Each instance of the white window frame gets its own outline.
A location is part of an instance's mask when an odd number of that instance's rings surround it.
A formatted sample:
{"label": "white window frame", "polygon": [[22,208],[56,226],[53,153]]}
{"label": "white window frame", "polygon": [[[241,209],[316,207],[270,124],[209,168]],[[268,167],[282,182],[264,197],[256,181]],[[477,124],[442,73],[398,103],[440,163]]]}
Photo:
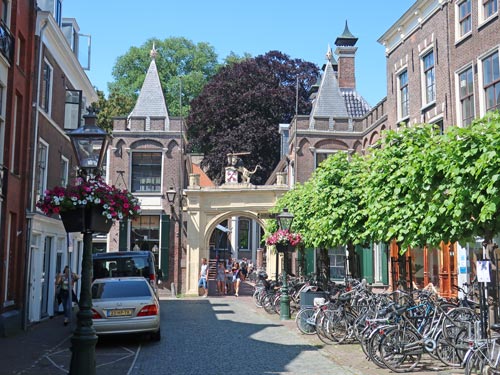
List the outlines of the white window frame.
{"label": "white window frame", "polygon": [[[44,59],[44,66],[42,70],[41,74],[44,74],[44,68],[46,64],[50,69],[50,78],[48,83],[49,87],[46,94],[48,96],[47,109],[45,106],[45,102],[43,103],[39,100],[39,105],[42,110],[50,116],[51,115],[52,103],[53,80],[53,76],[54,72],[53,66],[49,63],[47,59]],[[43,90],[45,88],[42,84],[39,90]],[[40,99],[42,99],[42,91],[38,94],[40,95]],[[45,79],[45,77],[42,77],[42,83]]]}
{"label": "white window frame", "polygon": [[[397,92],[397,116],[398,120],[397,123],[403,122],[409,119],[410,115],[410,100],[409,79],[408,70],[407,66],[405,66],[399,70],[395,74],[396,78]],[[407,109],[408,113],[403,116],[403,112],[402,109],[403,105],[402,100],[402,95],[401,76],[406,72],[407,81],[406,85],[407,89],[407,98],[408,96],[407,105]]]}
{"label": "white window frame", "polygon": [[[163,178],[165,171],[165,153],[160,149],[156,149],[152,150],[132,150],[130,157],[130,165],[129,169],[130,173],[130,191],[136,194],[157,195],[161,195],[164,189],[163,186],[163,182],[164,178]],[[160,169],[161,167],[160,178],[160,189],[156,191],[148,190],[134,190],[134,184],[133,177],[134,173],[133,166],[133,153],[157,153],[161,154]]]}
{"label": "white window frame", "polygon": [[[329,249],[328,252],[329,263],[330,273],[330,280],[343,280],[348,267],[346,262],[346,258],[348,257],[346,246],[337,246],[339,247]],[[344,276],[335,278],[331,272],[333,268],[342,269],[344,270]],[[342,266],[336,261],[343,257]],[[334,259],[335,263],[332,262]]]}
{"label": "white window frame", "polygon": [[498,16],[498,6],[499,8],[498,0],[492,0],[496,5],[496,11],[491,14],[491,15],[487,16],[485,15],[485,11],[484,0],[477,0],[478,13],[478,27],[480,27],[484,24],[488,22],[495,17]]}
{"label": "white window frame", "polygon": [[[252,228],[252,220],[249,219],[245,217],[238,217],[238,250],[247,251],[251,250],[252,246],[251,236]],[[248,224],[246,236],[247,238],[247,244],[248,244],[247,248],[244,248],[240,247],[240,243],[241,237],[240,238],[241,233],[240,228],[240,223],[244,221],[246,221]]]}
{"label": "white window frame", "polygon": [[61,156],[61,182],[60,180],[61,186],[67,186],[69,183],[69,159],[62,155]]}
{"label": "white window frame", "polygon": [[[36,169],[37,180],[38,184],[37,185],[36,198],[37,202],[44,193],[47,188],[47,184],[49,153],[49,145],[46,141],[39,137],[39,145],[37,148],[38,151]],[[46,165],[43,171],[43,176],[41,173],[41,168],[39,167],[40,159],[39,157],[41,149],[40,144],[44,145],[46,149],[45,152],[45,159]]]}
{"label": "white window frame", "polygon": [[476,96],[476,89],[474,73],[474,67],[472,63],[471,63],[458,70],[455,74],[455,80],[456,102],[457,114],[458,122],[460,126],[464,127],[470,125],[464,123],[462,107],[462,98],[460,92],[461,85],[460,76],[470,70],[472,70],[472,102],[473,106],[472,108],[473,112],[473,116],[472,121],[476,116],[476,102],[475,104]]}
{"label": "white window frame", "polygon": [[[484,76],[483,63],[485,59],[496,53],[499,55],[499,64],[500,62],[500,47],[496,46],[495,48],[491,49],[479,56],[477,60],[478,74],[478,91],[480,94],[478,95],[479,103],[479,117],[483,117],[486,113],[486,95],[484,85]],[[478,114],[475,115],[478,116]]]}
{"label": "white window frame", "polygon": [[[421,90],[422,98],[421,96],[422,103],[424,108],[435,103],[437,94],[436,71],[436,57],[435,52],[434,45],[432,45],[428,48],[427,48],[420,53],[421,77]],[[433,85],[432,83],[433,91],[433,98],[428,98],[427,75],[428,73],[425,69],[425,58],[430,55],[431,53],[433,57],[433,62],[432,69],[428,70],[432,70],[433,78]]]}
{"label": "white window frame", "polygon": [[[456,42],[458,42],[472,34],[472,29],[473,21],[472,23],[473,11],[473,7],[472,0],[462,0],[458,1],[458,0],[455,3],[455,38]],[[460,6],[467,2],[471,3],[470,4],[471,10],[469,17],[470,17],[470,29],[466,32],[462,34],[462,25],[460,17]]]}
{"label": "white window frame", "polygon": [[7,13],[5,17],[3,19],[4,22],[9,29],[11,28],[10,23],[11,25],[11,13],[12,1],[10,0],[3,0],[3,4],[5,4],[6,13]]}

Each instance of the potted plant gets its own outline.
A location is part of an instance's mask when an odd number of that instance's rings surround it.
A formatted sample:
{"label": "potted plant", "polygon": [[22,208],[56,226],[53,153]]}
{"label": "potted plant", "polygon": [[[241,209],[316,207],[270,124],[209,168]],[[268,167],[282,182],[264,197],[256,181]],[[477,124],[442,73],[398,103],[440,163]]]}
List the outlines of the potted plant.
{"label": "potted plant", "polygon": [[140,213],[140,206],[137,198],[125,189],[120,189],[112,185],[108,185],[100,176],[86,180],[78,176],[75,184],[67,187],[58,186],[46,191],[37,203],[37,207],[45,214],[49,216],[59,214],[67,232],[81,232],[90,231],[107,233],[114,221],[136,218]]}
{"label": "potted plant", "polygon": [[292,251],[297,245],[301,243],[302,239],[299,233],[293,233],[288,230],[284,230],[280,229],[275,232],[269,236],[266,240],[266,245],[275,246],[277,251],[280,252]]}

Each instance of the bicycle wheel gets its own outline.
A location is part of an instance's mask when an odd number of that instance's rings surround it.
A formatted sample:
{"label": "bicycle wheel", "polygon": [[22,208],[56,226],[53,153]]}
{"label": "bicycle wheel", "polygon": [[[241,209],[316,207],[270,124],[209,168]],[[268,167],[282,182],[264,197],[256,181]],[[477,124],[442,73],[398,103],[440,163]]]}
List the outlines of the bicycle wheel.
{"label": "bicycle wheel", "polygon": [[373,330],[367,342],[367,349],[368,355],[370,360],[379,367],[384,369],[387,368],[384,362],[382,361],[380,353],[380,343],[385,336],[386,332],[388,332],[393,327],[386,326],[382,326]]}
{"label": "bicycle wheel", "polygon": [[402,327],[401,329],[394,329],[386,333],[380,343],[380,353],[381,359],[385,366],[391,370],[399,373],[412,371],[419,363],[421,359],[423,349],[419,343],[419,335],[411,329]]}
{"label": "bicycle wheel", "polygon": [[262,303],[262,305],[266,312],[270,314],[275,314],[276,312],[273,304],[273,300],[275,296],[274,294],[269,293],[263,298]]}
{"label": "bicycle wheel", "polygon": [[328,333],[336,342],[341,343],[347,338],[348,333],[348,329],[346,320],[343,311],[334,310],[328,319],[326,328]]}
{"label": "bicycle wheel", "polygon": [[281,292],[280,292],[276,294],[272,300],[272,304],[275,312],[276,314],[280,315],[281,311]]}
{"label": "bicycle wheel", "polygon": [[368,345],[369,339],[371,334],[375,328],[369,325],[367,325],[361,332],[359,335],[359,341],[363,351],[367,357],[368,359],[369,357],[368,349]]}
{"label": "bicycle wheel", "polygon": [[257,289],[254,292],[252,297],[254,302],[257,307],[261,308],[262,306],[260,298],[261,290]]}
{"label": "bicycle wheel", "polygon": [[485,371],[487,366],[488,361],[487,346],[483,346],[474,350],[469,356],[466,360],[464,375],[482,375],[486,373]]}
{"label": "bicycle wheel", "polygon": [[330,345],[334,343],[334,341],[332,337],[328,334],[327,323],[329,318],[328,316],[331,312],[331,310],[319,310],[319,311],[316,317],[316,332],[318,336],[319,339],[324,343],[328,345]]}
{"label": "bicycle wheel", "polygon": [[436,339],[437,346],[436,347],[435,352],[439,360],[448,366],[456,367],[460,367],[462,362],[463,356],[460,356],[455,346],[448,342],[441,331],[437,334]]}
{"label": "bicycle wheel", "polygon": [[465,307],[457,307],[447,312],[444,317],[442,325],[443,336],[447,339],[449,343],[454,344],[456,341],[458,334],[464,330],[464,329],[472,335],[474,334],[474,323],[479,320],[479,316],[472,309]]}
{"label": "bicycle wheel", "polygon": [[313,307],[307,307],[302,309],[298,312],[295,320],[297,327],[301,333],[309,335],[315,334],[316,329],[314,323],[314,315],[315,311]]}

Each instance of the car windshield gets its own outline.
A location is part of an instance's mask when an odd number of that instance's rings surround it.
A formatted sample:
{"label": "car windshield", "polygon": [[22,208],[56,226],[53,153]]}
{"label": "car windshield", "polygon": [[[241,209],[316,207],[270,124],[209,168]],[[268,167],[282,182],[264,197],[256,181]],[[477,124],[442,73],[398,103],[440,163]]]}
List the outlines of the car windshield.
{"label": "car windshield", "polygon": [[150,271],[147,258],[138,256],[128,256],[126,257],[116,257],[109,259],[103,259],[95,258],[93,261],[93,275],[96,280],[98,278],[115,277],[138,276],[149,277]]}
{"label": "car windshield", "polygon": [[92,299],[98,299],[123,298],[151,296],[151,291],[146,281],[138,280],[121,280],[118,282],[115,281],[111,282],[100,282],[92,285]]}

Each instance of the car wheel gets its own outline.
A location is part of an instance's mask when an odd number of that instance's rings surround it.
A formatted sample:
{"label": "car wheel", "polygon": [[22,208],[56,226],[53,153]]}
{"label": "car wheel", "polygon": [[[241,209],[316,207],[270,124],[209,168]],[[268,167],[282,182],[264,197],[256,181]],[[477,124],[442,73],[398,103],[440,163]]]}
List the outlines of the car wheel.
{"label": "car wheel", "polygon": [[151,340],[154,341],[160,341],[161,339],[161,331],[162,330],[158,329],[159,330],[151,334]]}

